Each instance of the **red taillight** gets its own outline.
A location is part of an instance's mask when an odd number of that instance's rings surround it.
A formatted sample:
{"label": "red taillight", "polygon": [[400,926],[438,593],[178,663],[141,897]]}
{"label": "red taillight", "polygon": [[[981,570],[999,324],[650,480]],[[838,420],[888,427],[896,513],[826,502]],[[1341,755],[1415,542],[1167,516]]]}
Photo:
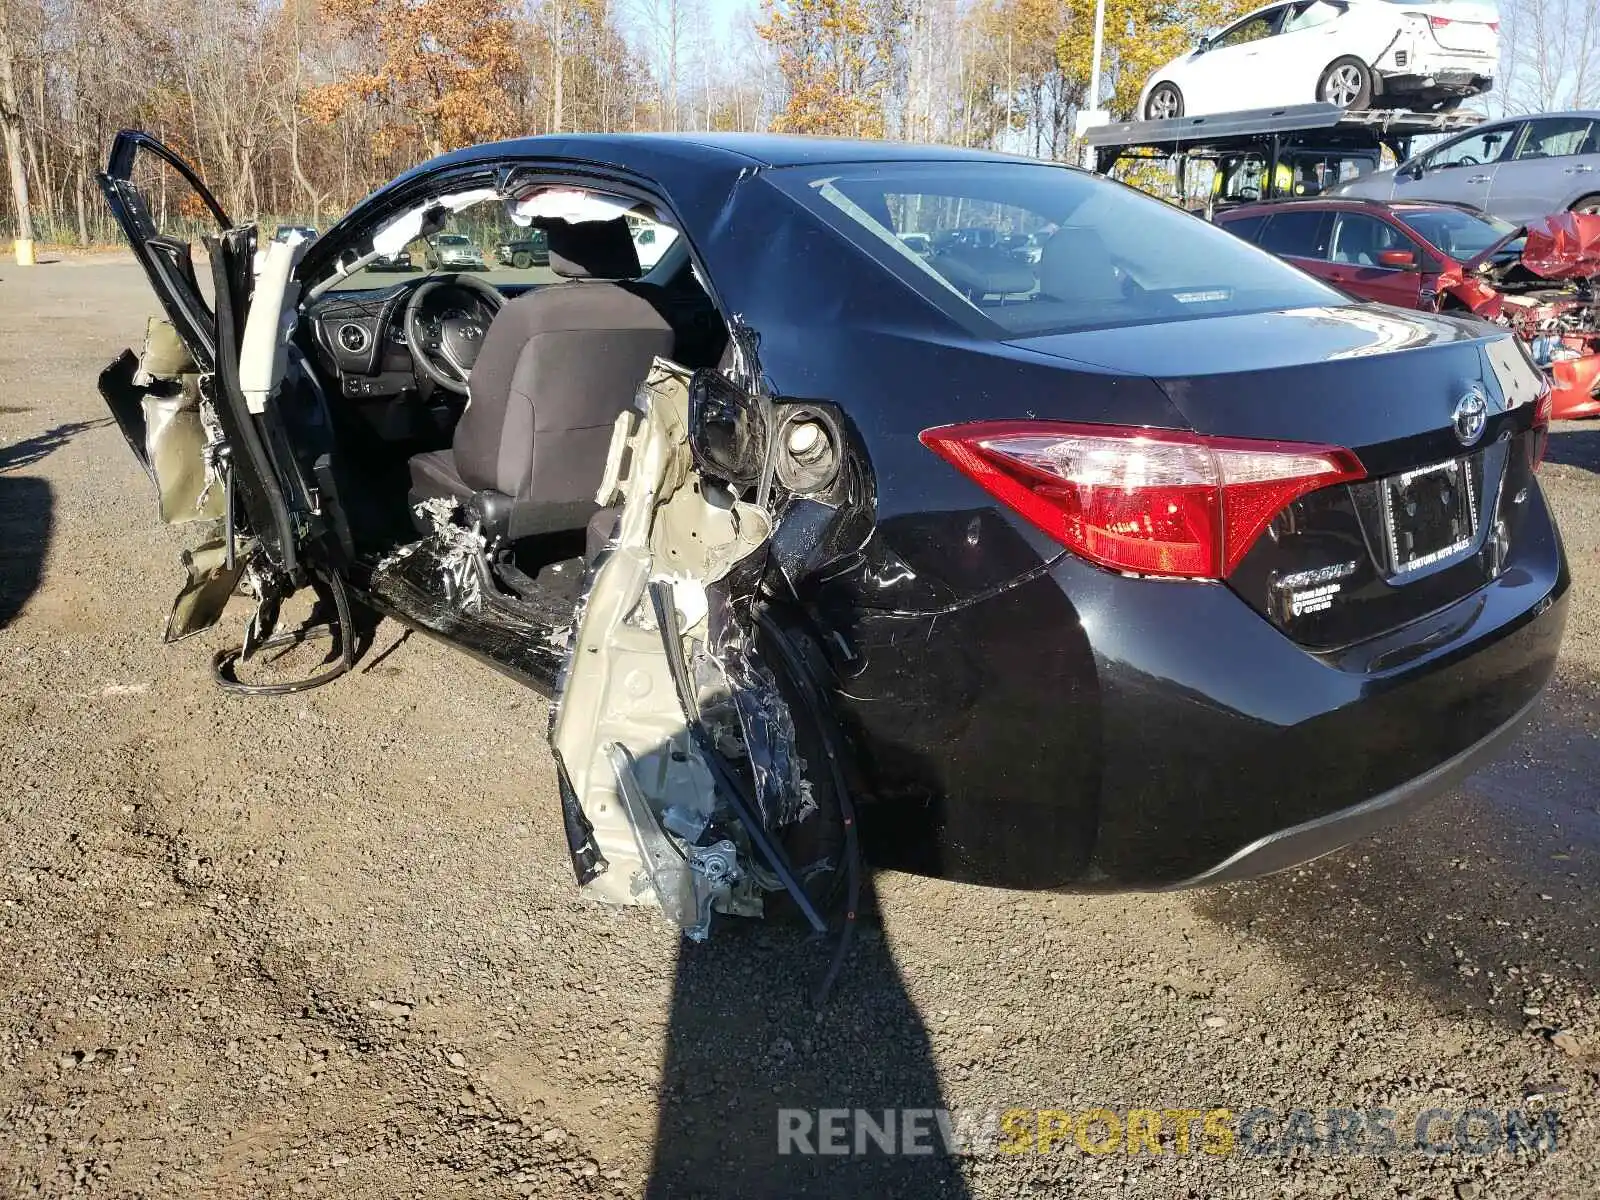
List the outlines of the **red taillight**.
{"label": "red taillight", "polygon": [[1537,471],[1542,464],[1547,450],[1549,439],[1549,427],[1553,417],[1553,389],[1547,379],[1536,402],[1531,431],[1531,440],[1529,448],[1532,470]]}
{"label": "red taillight", "polygon": [[1366,477],[1354,453],[1337,447],[1227,438],[1143,428],[1025,421],[994,421],[933,428],[921,433],[921,441],[998,499],[1082,557],[1108,568],[1132,573],[1205,579],[1229,575],[1274,517],[1296,498],[1321,488]]}
{"label": "red taillight", "polygon": [[1429,22],[1432,28],[1437,29],[1445,28],[1452,23],[1451,19],[1438,16],[1429,16]]}
{"label": "red taillight", "polygon": [[1487,23],[1490,30],[1497,34],[1499,30],[1499,21],[1492,21]]}

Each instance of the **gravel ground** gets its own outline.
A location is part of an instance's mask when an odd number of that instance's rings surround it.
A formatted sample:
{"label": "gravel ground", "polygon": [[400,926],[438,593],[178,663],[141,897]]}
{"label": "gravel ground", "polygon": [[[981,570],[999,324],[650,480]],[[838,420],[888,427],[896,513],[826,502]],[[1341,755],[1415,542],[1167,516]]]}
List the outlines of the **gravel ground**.
{"label": "gravel ground", "polygon": [[[0,800],[0,1191],[14,1195],[379,1197],[693,1195],[1587,1197],[1600,1194],[1596,1104],[1600,1043],[1595,947],[1600,900],[1600,561],[1600,428],[1561,428],[1544,477],[1565,522],[1577,593],[1558,683],[1512,754],[1403,828],[1272,880],[1197,894],[1089,898],[1005,893],[884,874],[876,880],[877,909],[828,1011],[816,1016],[803,1000],[826,951],[780,929],[735,922],[690,949],[652,912],[603,910],[577,902],[560,835],[543,700],[443,647],[384,624],[357,675],[283,701],[228,699],[209,683],[208,654],[238,638],[243,609],[195,642],[164,649],[158,636],[177,576],[172,532],[156,527],[147,485],[93,392],[99,366],[138,337],[151,300],[129,260],[77,258],[0,274]],[[963,1119],[995,1109],[1394,1109],[1400,1145],[1385,1153],[1268,1155],[1083,1151],[1070,1140],[1053,1154],[778,1156],[778,1108],[953,1108]],[[1558,1111],[1562,1136],[1554,1152],[1422,1155],[1410,1148],[1412,1121],[1427,1108]]]}

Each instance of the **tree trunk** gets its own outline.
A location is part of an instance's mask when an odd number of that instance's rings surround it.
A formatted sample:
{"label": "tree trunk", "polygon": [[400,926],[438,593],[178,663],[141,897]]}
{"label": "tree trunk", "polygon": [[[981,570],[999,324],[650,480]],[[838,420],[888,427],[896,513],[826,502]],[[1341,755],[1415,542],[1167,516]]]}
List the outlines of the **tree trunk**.
{"label": "tree trunk", "polygon": [[84,149],[80,145],[78,155],[77,168],[75,174],[75,201],[77,234],[80,245],[88,246],[90,242],[87,214],[86,194],[87,188],[87,161]]}
{"label": "tree trunk", "polygon": [[8,164],[19,240],[32,240],[35,236],[30,205],[26,164],[24,158],[22,119],[14,78],[14,47],[10,7],[0,8],[0,134],[3,138]]}

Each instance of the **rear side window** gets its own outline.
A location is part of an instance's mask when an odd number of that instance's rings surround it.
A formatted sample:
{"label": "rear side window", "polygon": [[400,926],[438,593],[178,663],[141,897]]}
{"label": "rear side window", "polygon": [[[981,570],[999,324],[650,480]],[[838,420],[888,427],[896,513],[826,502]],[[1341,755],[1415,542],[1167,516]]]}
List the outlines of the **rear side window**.
{"label": "rear side window", "polygon": [[1219,220],[1218,224],[1234,235],[1246,241],[1255,242],[1259,240],[1259,235],[1266,218],[1262,215],[1254,215],[1224,220]]}
{"label": "rear side window", "polygon": [[1259,245],[1275,254],[1312,259],[1325,259],[1327,255],[1331,214],[1326,212],[1303,211],[1273,213],[1258,240]]}
{"label": "rear side window", "polygon": [[[793,167],[771,171],[768,178],[883,267],[957,320],[1001,338],[1345,303],[1348,298],[1248,246],[1226,231],[1160,200],[1088,173],[1053,165],[999,161],[938,161]],[[917,253],[906,235],[925,235],[930,252]]]}
{"label": "rear side window", "polygon": [[1576,117],[1543,118],[1530,122],[1529,130],[1514,156],[1517,161],[1554,157],[1563,157],[1581,153],[1590,136],[1594,122],[1588,118]]}

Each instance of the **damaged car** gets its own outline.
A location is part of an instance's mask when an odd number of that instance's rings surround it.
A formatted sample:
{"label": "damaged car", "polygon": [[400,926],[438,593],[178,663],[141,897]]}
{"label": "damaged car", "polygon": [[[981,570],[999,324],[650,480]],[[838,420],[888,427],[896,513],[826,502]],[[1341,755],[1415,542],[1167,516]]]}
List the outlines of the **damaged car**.
{"label": "damaged car", "polygon": [[[759,135],[553,135],[467,148],[427,162],[373,194],[313,243],[272,243],[254,273],[255,228],[231,223],[191,168],[154,138],[122,133],[100,183],[161,303],[142,354],[126,350],[101,376],[101,390],[156,487],[161,517],[195,533],[166,637],[176,641],[217,621],[237,591],[253,602],[242,643],[213,660],[218,683],[234,691],[271,693],[328,682],[354,661],[352,622],[373,611],[437,637],[553,698],[549,739],[576,884],[596,901],[654,906],[696,940],[723,914],[782,915],[819,931],[850,928],[868,864],[1017,889],[1161,889],[1244,879],[1322,855],[1435,796],[1508,742],[1552,673],[1565,620],[1569,572],[1539,481],[1551,392],[1509,329],[1358,302],[1193,216],[1083,170],[982,152]],[[542,230],[557,282],[538,285],[440,269],[398,280],[371,265],[463,224]],[[1041,255],[1030,287],[944,273],[904,235],[976,229],[1037,240]],[[285,600],[306,587],[320,596],[327,663],[305,681],[264,681],[259,652],[303,631],[278,628]],[[193,190],[216,222],[204,254],[154,220],[160,179]],[[632,234],[645,221],[674,233],[648,268]]]}
{"label": "damaged car", "polygon": [[1550,381],[1552,414],[1559,420],[1600,415],[1600,216],[1567,211],[1520,227],[1462,205],[1423,201],[1395,202],[1319,199],[1240,207],[1217,215],[1215,221],[1231,232],[1286,258],[1298,267],[1363,299],[1447,313],[1468,313],[1505,326],[1516,333]]}

